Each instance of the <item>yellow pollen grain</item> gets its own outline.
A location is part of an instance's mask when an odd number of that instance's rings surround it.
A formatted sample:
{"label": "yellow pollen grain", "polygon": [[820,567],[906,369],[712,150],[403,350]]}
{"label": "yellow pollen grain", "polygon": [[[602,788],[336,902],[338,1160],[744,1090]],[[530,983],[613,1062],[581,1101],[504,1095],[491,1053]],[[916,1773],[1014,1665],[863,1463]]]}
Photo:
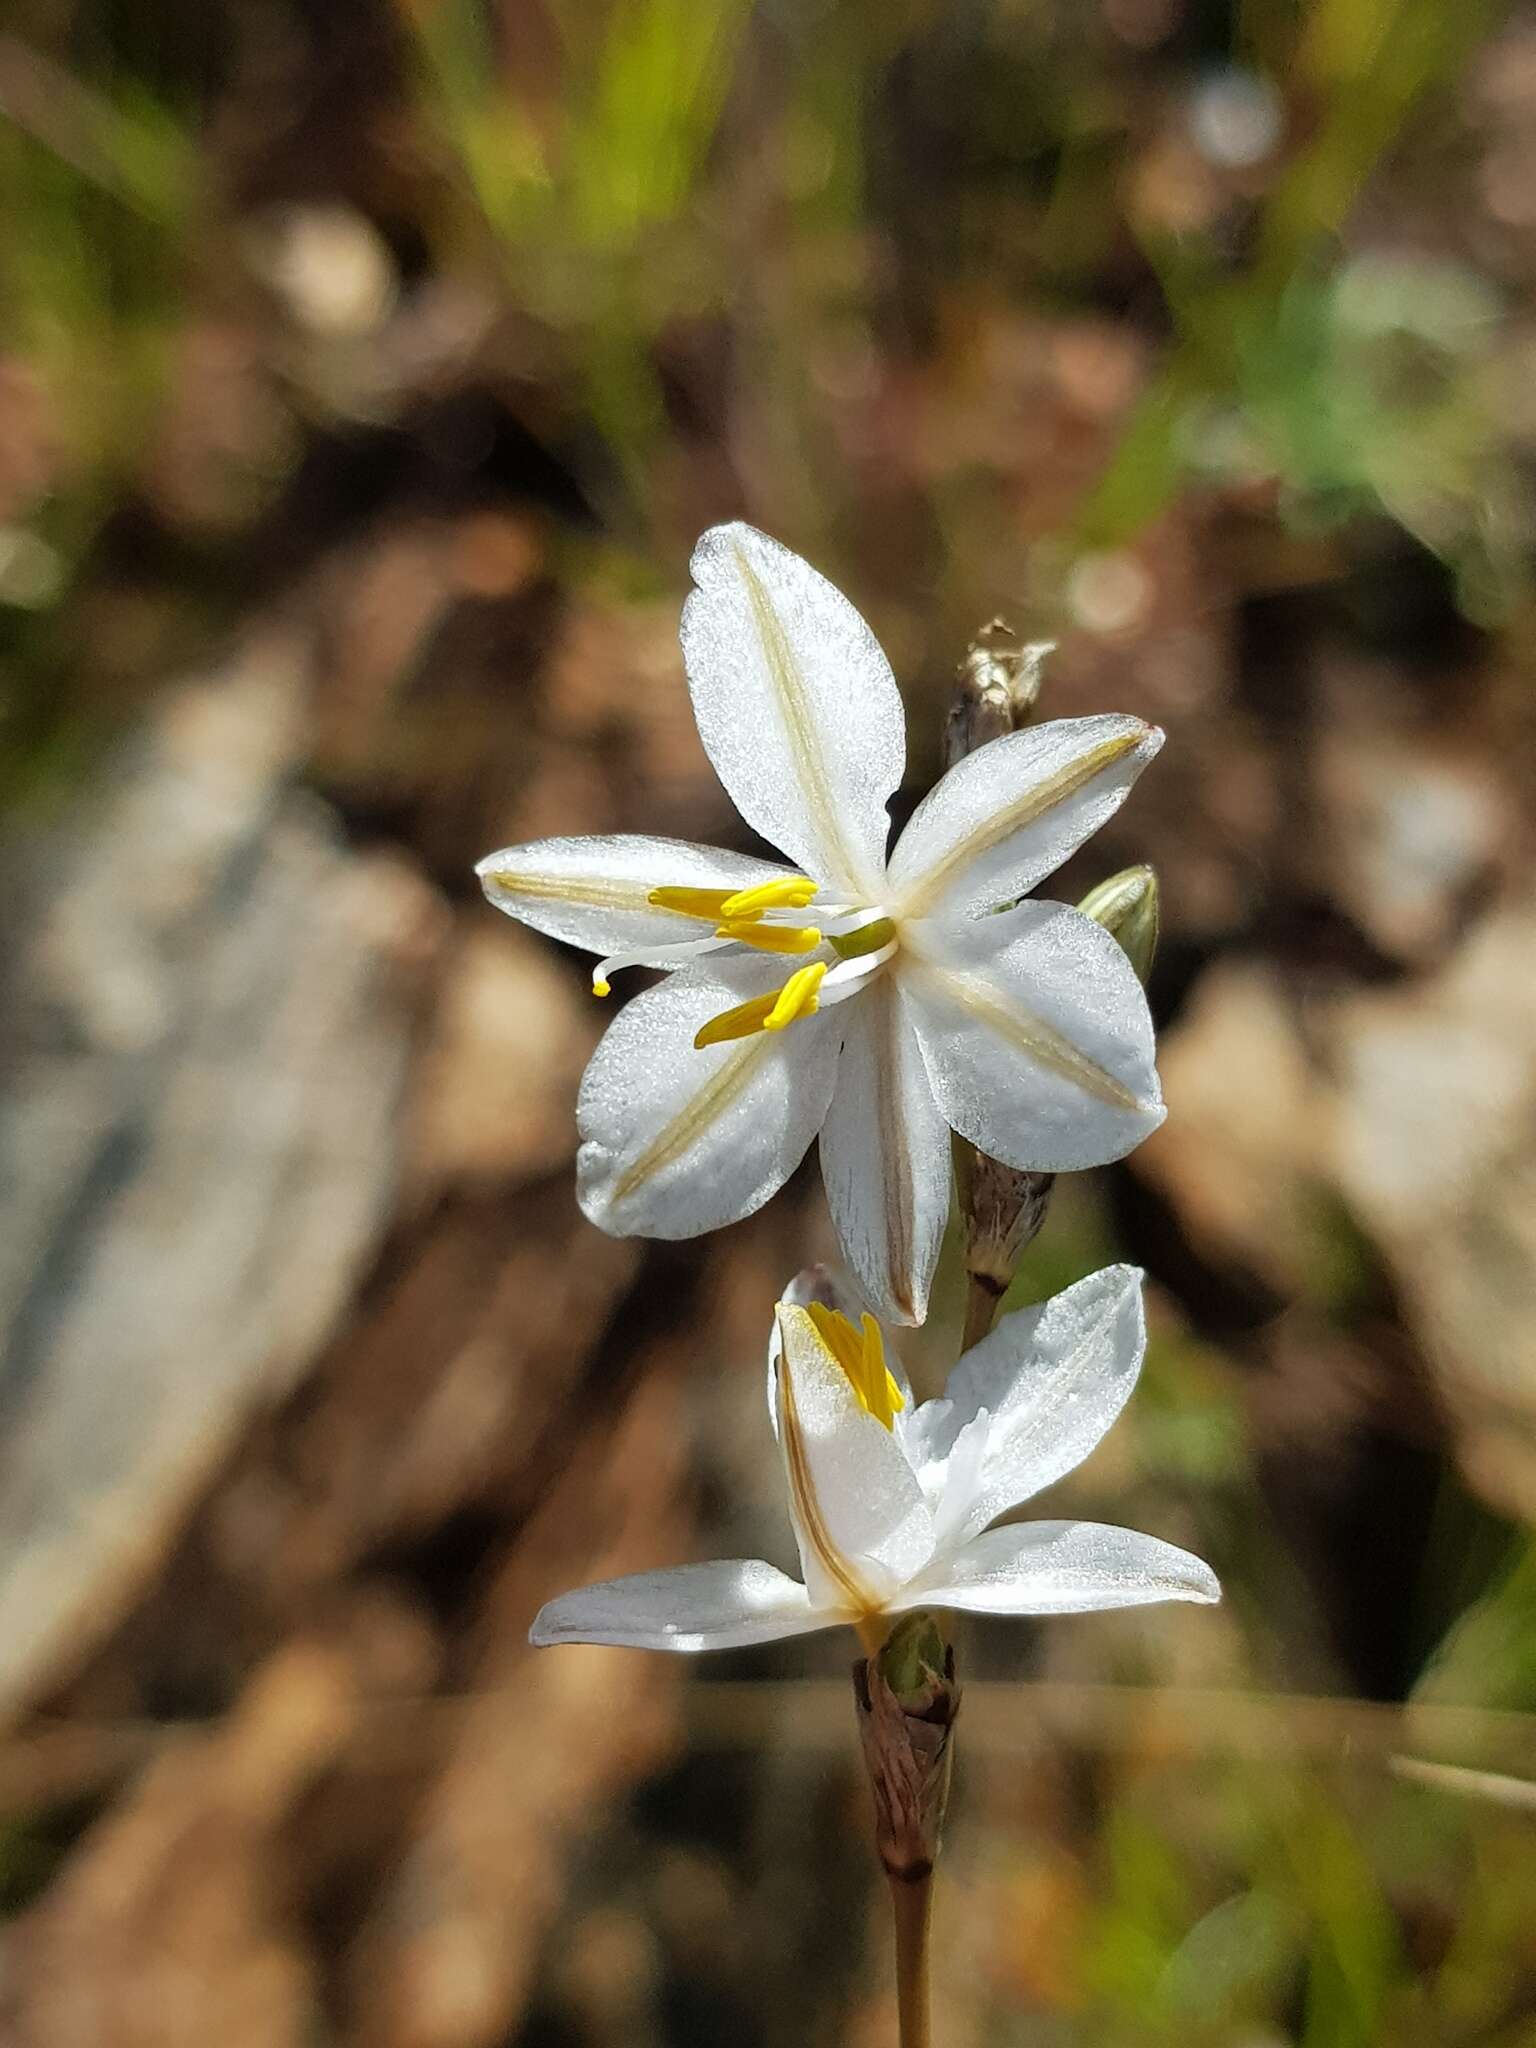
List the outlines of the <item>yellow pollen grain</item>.
{"label": "yellow pollen grain", "polygon": [[905,1397],[887,1365],[880,1330],[874,1318],[865,1311],[860,1331],[839,1311],[814,1302],[806,1309],[820,1337],[846,1376],[861,1408],[889,1431],[893,1428],[894,1415],[905,1407]]}

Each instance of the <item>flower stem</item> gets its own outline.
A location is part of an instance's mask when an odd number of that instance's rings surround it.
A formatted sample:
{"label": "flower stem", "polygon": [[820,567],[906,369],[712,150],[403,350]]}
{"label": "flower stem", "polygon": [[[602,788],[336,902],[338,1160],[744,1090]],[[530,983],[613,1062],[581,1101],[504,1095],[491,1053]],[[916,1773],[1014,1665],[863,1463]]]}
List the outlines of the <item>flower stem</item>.
{"label": "flower stem", "polygon": [[930,2005],[929,1960],[933,1873],[931,1868],[916,1877],[888,1872],[895,1928],[896,1970],[900,2048],[930,2048]]}
{"label": "flower stem", "polygon": [[990,1278],[972,1271],[967,1274],[967,1292],[961,1348],[963,1354],[989,1334],[994,1324],[1002,1296]]}
{"label": "flower stem", "polygon": [[956,1147],[967,1292],[962,1352],[988,1335],[1024,1253],[1044,1222],[1055,1180],[1053,1174],[1015,1170],[965,1145]]}
{"label": "flower stem", "polygon": [[860,1738],[873,1796],[876,1846],[892,1892],[901,2048],[929,2048],[929,1924],[933,1877],[948,1794],[953,1730],[960,1700],[953,1651],[935,1614],[920,1609],[900,1617],[878,1651],[854,1667],[854,1691]]}

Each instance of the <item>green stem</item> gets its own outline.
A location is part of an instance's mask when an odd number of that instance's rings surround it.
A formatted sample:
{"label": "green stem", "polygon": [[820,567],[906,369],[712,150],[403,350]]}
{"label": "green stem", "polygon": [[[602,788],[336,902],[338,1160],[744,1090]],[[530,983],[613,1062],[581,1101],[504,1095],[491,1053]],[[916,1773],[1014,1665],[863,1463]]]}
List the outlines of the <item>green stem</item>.
{"label": "green stem", "polygon": [[930,2006],[929,1959],[933,1875],[931,1868],[918,1878],[889,1874],[895,1929],[896,1965],[900,2048],[930,2048],[929,2010]]}

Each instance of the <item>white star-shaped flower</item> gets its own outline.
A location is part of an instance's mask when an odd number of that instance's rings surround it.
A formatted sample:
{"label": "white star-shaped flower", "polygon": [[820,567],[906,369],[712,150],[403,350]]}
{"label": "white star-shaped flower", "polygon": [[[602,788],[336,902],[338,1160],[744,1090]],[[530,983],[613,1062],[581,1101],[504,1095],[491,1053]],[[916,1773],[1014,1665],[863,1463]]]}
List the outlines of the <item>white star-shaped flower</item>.
{"label": "white star-shaped flower", "polygon": [[578,1641],[687,1652],[742,1646],[847,1624],[873,1645],[887,1617],[924,1606],[1006,1615],[1043,1615],[1126,1607],[1168,1600],[1215,1602],[1221,1589],[1208,1566],[1183,1549],[1135,1531],[1076,1520],[988,1526],[1081,1463],[1115,1420],[1136,1382],[1145,1345],[1140,1272],[1124,1265],[1104,1269],[1039,1307],[1010,1314],[958,1363],[941,1398],[915,1407],[897,1361],[886,1358],[878,1326],[867,1314],[861,1326],[802,1286],[779,1305],[769,1370],[771,1403],[804,1583],[761,1560],[716,1561],[651,1572],[587,1587],[548,1603],[530,1631],[536,1646]]}
{"label": "white star-shaped flower", "polygon": [[1141,985],[1116,943],[1095,921],[1060,903],[1019,900],[1108,819],[1162,743],[1162,732],[1131,716],[1105,715],[1046,723],[997,739],[956,764],[918,807],[887,862],[888,801],[904,774],[904,714],[892,672],[868,626],[844,597],[796,554],[737,523],[709,530],[697,545],[681,636],[698,729],[718,775],[748,826],[788,854],[794,868],[678,841],[636,836],[561,838],[504,849],[477,866],[490,902],[539,930],[602,955],[593,975],[598,994],[623,965],[676,969],[621,1011],[597,1048],[579,1095],[578,1191],[587,1216],[612,1234],[686,1238],[744,1218],[780,1188],[818,1132],[830,1207],[850,1269],[886,1321],[921,1323],[950,1198],[950,1128],[1009,1167],[1045,1171],[1090,1167],[1123,1156],[1162,1121],[1151,1022]]}

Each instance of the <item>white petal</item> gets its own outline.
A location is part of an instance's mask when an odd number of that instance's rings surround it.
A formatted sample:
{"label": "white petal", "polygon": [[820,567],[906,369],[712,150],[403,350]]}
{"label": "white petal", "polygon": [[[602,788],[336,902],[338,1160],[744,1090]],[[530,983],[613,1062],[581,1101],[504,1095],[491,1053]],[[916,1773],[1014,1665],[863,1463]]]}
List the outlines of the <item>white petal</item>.
{"label": "white petal", "polygon": [[666,886],[737,890],[782,877],[788,870],[768,862],[683,841],[634,835],[555,838],[505,848],[482,859],[475,868],[490,903],[536,930],[599,954],[627,952],[709,936],[711,927],[700,920],[650,905],[649,892]]}
{"label": "white petal", "polygon": [[845,1258],[878,1316],[889,1323],[920,1324],[926,1318],[929,1289],[948,1214],[951,1173],[951,1146],[948,1126],[938,1105],[899,988],[890,975],[883,975],[847,1005],[844,1045],[831,1106],[820,1136],[821,1166],[832,1216]]}
{"label": "white petal", "polygon": [[615,1017],[587,1068],[578,1098],[578,1197],[588,1217],[611,1234],[682,1239],[737,1221],[762,1205],[794,1170],[824,1118],[832,1093],[842,1026],[838,1010],[804,1018],[779,1031],[695,1049],[693,1037],[707,1020],[784,982],[784,961],[755,958],[681,971],[635,998]]}
{"label": "white petal", "polygon": [[1139,1377],[1146,1339],[1140,1270],[1126,1264],[1100,1270],[1039,1306],[1009,1314],[954,1367],[941,1400],[923,1404],[915,1419],[912,1453],[938,1506],[939,1542],[962,1541],[1075,1468],[1090,1454],[1121,1412]]}
{"label": "white petal", "polygon": [[905,758],[904,714],[888,662],[865,621],[835,587],[793,552],[746,525],[712,527],[699,541],[690,566],[697,587],[684,608],[681,637],[700,737],[726,790],[747,822],[819,881],[863,901],[875,900],[888,838],[887,800],[901,781]]}
{"label": "white petal", "polygon": [[931,1560],[934,1544],[932,1517],[899,1439],[859,1405],[849,1381],[803,1309],[782,1305],[779,1311],[783,1352],[779,1377],[779,1443],[785,1465],[790,1509],[810,1597],[815,1606],[856,1612],[880,1607]]}
{"label": "white petal", "polygon": [[986,1496],[984,1474],[992,1423],[991,1414],[982,1410],[948,1431],[941,1430],[947,1447],[939,1456],[932,1455],[934,1432],[940,1416],[952,1410],[953,1404],[946,1400],[922,1404],[908,1434],[907,1449],[934,1515],[936,1549],[954,1548],[996,1518],[992,1513],[976,1515],[972,1512]]}
{"label": "white petal", "polygon": [[905,930],[896,965],[935,1094],[951,1126],[986,1153],[1019,1170],[1083,1169],[1122,1157],[1163,1121],[1163,1109],[1155,1070],[1153,1030],[1144,992],[1123,952],[1103,927],[1064,905],[1030,901],[997,915],[955,922],[932,920]]}
{"label": "white petal", "polygon": [[1108,714],[1042,724],[993,740],[952,767],[917,808],[891,856],[889,888],[908,916],[976,915],[1018,899],[1054,870],[1111,817],[1163,743],[1162,731],[1133,717]]}
{"label": "white petal", "polygon": [[1220,1585],[1208,1566],[1192,1554],[1153,1537],[1112,1526],[1080,1522],[1031,1522],[987,1531],[934,1567],[892,1602],[896,1609],[932,1606],[1003,1615],[1044,1615],[1112,1609],[1176,1600],[1212,1603],[1220,1598]]}
{"label": "white petal", "polygon": [[538,1613],[529,1638],[536,1647],[575,1642],[686,1652],[731,1648],[771,1641],[835,1625],[842,1617],[813,1610],[804,1586],[762,1560],[732,1560],[687,1565],[594,1584],[552,1600]]}

